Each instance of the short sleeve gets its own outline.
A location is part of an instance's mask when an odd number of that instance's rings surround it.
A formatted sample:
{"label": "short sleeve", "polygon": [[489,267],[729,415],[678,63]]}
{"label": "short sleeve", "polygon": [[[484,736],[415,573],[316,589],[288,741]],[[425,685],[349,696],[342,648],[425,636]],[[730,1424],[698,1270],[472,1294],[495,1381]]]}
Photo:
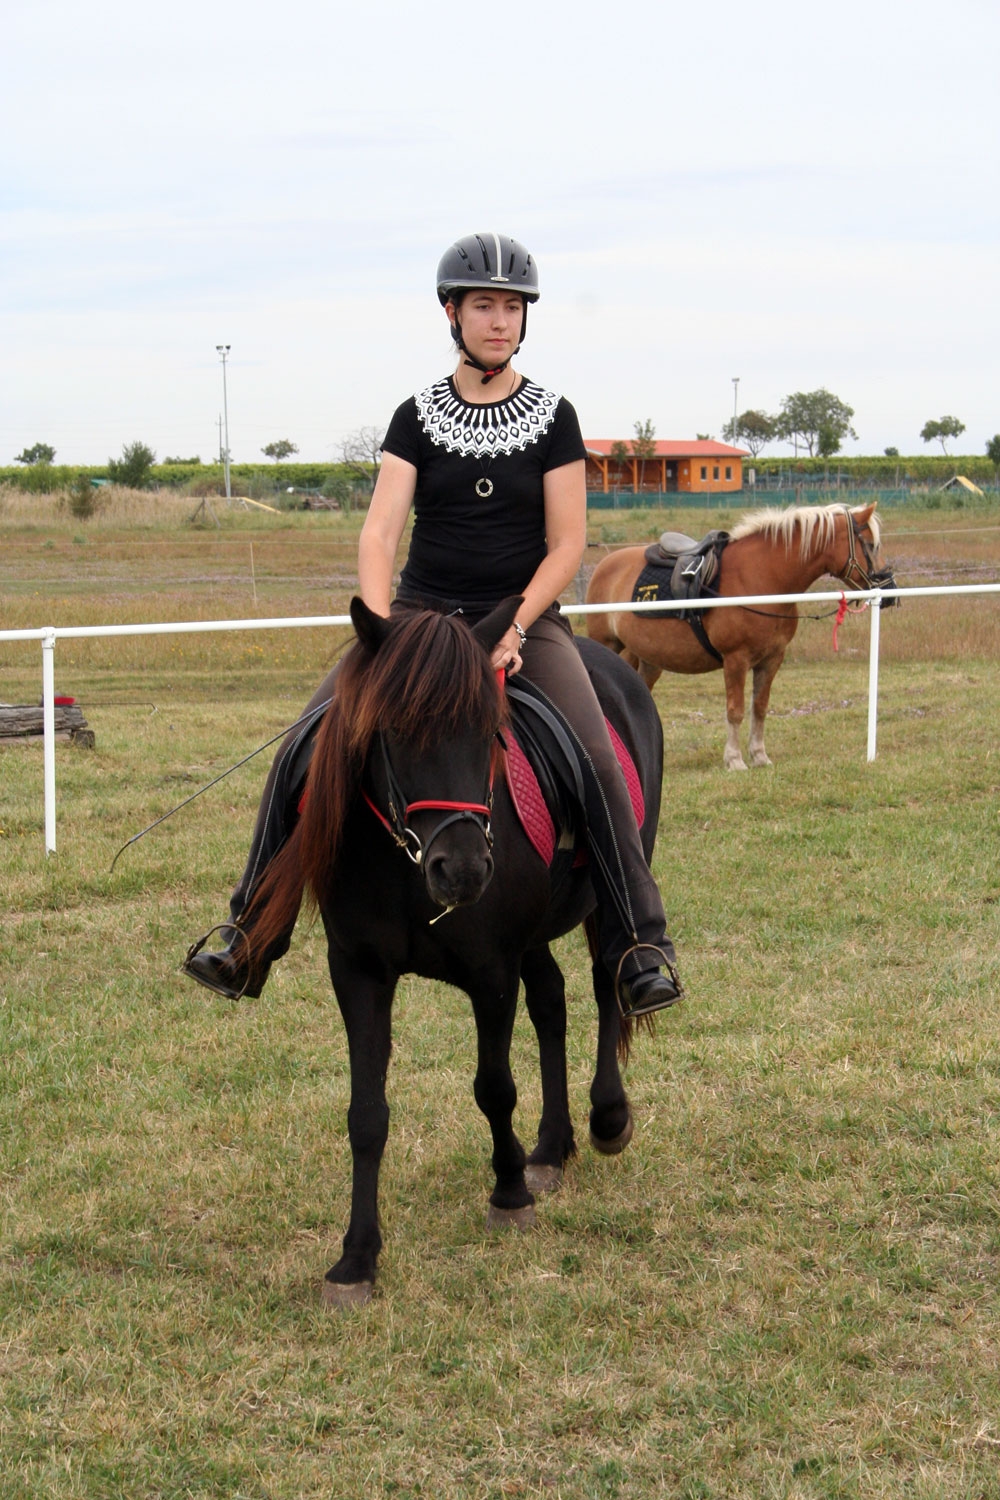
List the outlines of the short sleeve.
{"label": "short sleeve", "polygon": [[543,464],[543,473],[587,457],[576,409],[564,398],[560,398],[550,431],[546,454]]}
{"label": "short sleeve", "polygon": [[392,417],[382,445],[382,450],[407,461],[415,467],[419,467],[419,439],[420,433],[415,399],[411,397],[398,406]]}

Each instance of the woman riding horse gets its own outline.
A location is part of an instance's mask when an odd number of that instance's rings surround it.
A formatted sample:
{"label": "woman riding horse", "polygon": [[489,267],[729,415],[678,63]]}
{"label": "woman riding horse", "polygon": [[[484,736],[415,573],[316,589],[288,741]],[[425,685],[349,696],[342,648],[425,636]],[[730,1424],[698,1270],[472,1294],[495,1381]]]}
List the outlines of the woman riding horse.
{"label": "woman riding horse", "polygon": [[[592,871],[599,902],[599,942],[602,960],[616,981],[623,1015],[640,1016],[674,1004],[682,996],[660,897],[644,855],[627,788],[595,694],[557,600],[579,569],[586,540],[585,452],[576,413],[568,401],[515,371],[511,363],[524,338],[528,305],[539,298],[537,267],[524,247],[506,235],[467,235],[445,253],[438,266],[437,289],[459,357],[457,369],[398,406],[385,437],[380,473],[360,539],[358,574],[362,601],[379,616],[428,606],[476,623],[510,595],[522,598],[517,619],[492,650],[491,663],[511,675],[520,671],[565,717],[587,773],[586,809]],[[259,995],[271,962],[288,949],[290,931],[269,947],[264,962],[248,962],[243,928],[253,921],[252,898],[266,867],[294,825],[297,796],[314,726],[335,690],[335,667],[280,750],[268,779],[247,866],[231,900],[228,947],[213,953],[193,944],[184,970],[201,983],[229,997]],[[415,521],[395,601],[391,602],[396,553],[412,508]]]}

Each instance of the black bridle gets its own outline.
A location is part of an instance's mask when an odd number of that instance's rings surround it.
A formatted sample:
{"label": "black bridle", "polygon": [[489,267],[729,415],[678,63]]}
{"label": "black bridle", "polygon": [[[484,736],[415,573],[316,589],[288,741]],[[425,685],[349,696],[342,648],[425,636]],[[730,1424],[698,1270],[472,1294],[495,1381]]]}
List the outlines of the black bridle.
{"label": "black bridle", "polygon": [[[366,803],[395,841],[417,867],[423,869],[430,848],[447,827],[459,822],[474,823],[482,832],[488,851],[494,846],[491,825],[494,777],[492,759],[485,799],[481,802],[427,799],[408,801],[392,765],[384,734],[378,736],[381,747],[383,767],[387,791],[387,812],[383,813],[367,792],[363,793]],[[413,813],[438,810],[446,814],[423,842],[408,822]]]}
{"label": "black bridle", "polygon": [[[844,513],[849,524],[847,534],[849,552],[846,566],[838,575],[844,583],[861,590],[874,589],[894,586],[895,581],[890,566],[876,567],[875,556],[872,546],[863,534],[863,529],[848,506],[844,506]],[[863,559],[863,565],[858,556],[859,548]],[[895,603],[888,599],[884,604]]]}

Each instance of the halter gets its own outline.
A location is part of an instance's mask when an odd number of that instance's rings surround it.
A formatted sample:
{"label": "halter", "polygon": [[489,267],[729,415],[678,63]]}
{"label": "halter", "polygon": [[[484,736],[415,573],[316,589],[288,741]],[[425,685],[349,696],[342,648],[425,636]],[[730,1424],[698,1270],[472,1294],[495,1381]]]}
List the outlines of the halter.
{"label": "halter", "polygon": [[[396,843],[419,869],[423,869],[427,855],[433,843],[446,828],[457,822],[471,822],[480,827],[488,850],[493,848],[491,823],[494,773],[491,763],[486,799],[483,803],[430,799],[408,802],[392,766],[384,735],[379,735],[388,794],[388,816],[381,811],[366,791],[362,793],[365,801]],[[433,810],[447,813],[424,842],[408,824],[412,813]]]}
{"label": "halter", "polygon": [[[889,567],[876,568],[874,555],[871,546],[862,533],[863,529],[848,506],[843,506],[845,516],[849,523],[847,534],[849,552],[847,564],[838,576],[846,583],[862,590],[893,584],[892,573]],[[863,559],[863,564],[857,559],[859,546]]]}

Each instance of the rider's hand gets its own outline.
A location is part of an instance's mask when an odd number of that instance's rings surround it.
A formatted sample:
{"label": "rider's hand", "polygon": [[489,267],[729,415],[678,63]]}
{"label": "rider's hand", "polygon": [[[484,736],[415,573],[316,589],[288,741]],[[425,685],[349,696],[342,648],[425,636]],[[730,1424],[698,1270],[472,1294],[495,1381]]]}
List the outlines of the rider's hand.
{"label": "rider's hand", "polygon": [[504,669],[508,675],[514,675],[521,669],[520,642],[517,632],[512,626],[496,646],[491,656],[491,665],[496,669]]}

